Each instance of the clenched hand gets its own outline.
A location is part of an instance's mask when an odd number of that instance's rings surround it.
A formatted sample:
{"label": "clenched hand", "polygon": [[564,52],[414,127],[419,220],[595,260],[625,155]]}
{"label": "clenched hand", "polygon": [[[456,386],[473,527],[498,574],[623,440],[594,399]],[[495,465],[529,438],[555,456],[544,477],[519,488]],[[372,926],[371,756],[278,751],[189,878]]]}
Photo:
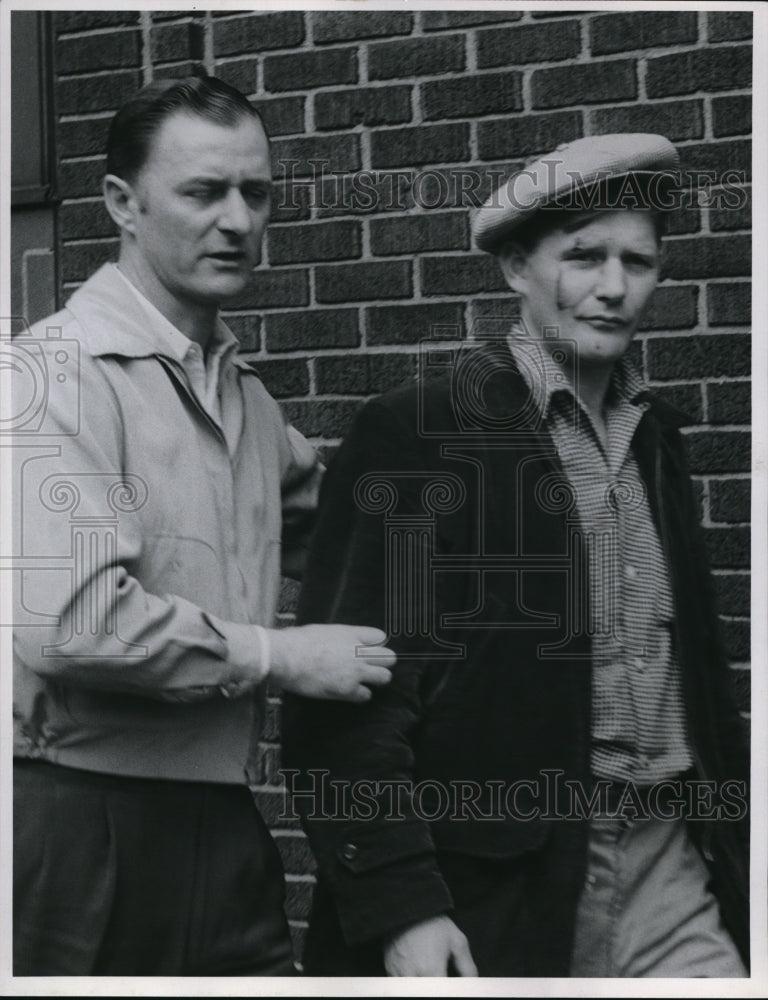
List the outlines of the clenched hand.
{"label": "clenched hand", "polygon": [[386,945],[384,951],[384,963],[387,974],[391,976],[446,976],[453,973],[462,976],[477,976],[478,972],[471,955],[467,939],[454,922],[446,916],[439,916],[416,924],[399,934]]}
{"label": "clenched hand", "polygon": [[364,702],[372,697],[371,687],[387,684],[391,679],[391,668],[397,660],[393,651],[381,645],[387,637],[381,629],[362,626],[332,625],[306,625],[278,630],[270,630],[271,658],[270,674],[284,690],[314,698]]}

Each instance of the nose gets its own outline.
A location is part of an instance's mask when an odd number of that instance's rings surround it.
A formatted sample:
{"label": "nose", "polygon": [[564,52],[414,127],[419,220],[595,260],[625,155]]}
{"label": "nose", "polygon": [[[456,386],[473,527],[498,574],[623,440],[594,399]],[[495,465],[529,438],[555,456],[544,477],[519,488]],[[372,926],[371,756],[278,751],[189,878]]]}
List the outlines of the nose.
{"label": "nose", "polygon": [[626,290],[626,276],[622,262],[616,258],[610,257],[604,262],[600,271],[595,292],[597,298],[607,301],[620,301],[624,297]]}
{"label": "nose", "polygon": [[218,225],[220,229],[243,236],[249,233],[252,227],[252,218],[248,206],[241,193],[237,188],[231,188],[223,205]]}

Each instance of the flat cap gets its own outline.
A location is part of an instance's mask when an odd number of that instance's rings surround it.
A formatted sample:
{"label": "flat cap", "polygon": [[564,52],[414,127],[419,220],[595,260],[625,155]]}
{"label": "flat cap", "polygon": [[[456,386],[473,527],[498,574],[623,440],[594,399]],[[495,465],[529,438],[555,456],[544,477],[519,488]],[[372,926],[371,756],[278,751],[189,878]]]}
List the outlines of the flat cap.
{"label": "flat cap", "polygon": [[477,210],[472,220],[472,233],[475,244],[479,249],[494,252],[522,225],[543,208],[560,207],[584,210],[590,207],[630,207],[624,198],[612,206],[604,201],[590,197],[597,187],[633,175],[658,176],[660,180],[672,181],[671,174],[679,165],[679,156],[671,142],[662,135],[644,133],[621,133],[586,137],[559,146],[552,152],[536,160],[501,184]]}

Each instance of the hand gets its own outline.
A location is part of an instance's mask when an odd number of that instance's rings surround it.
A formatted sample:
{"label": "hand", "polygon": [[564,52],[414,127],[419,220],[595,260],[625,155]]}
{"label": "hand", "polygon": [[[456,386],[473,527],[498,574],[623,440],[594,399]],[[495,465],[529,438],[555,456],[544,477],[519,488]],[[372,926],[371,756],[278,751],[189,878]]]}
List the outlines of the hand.
{"label": "hand", "polygon": [[361,702],[367,701],[373,696],[369,687],[383,685],[391,680],[390,668],[396,661],[395,653],[381,644],[387,636],[380,629],[361,626],[333,625],[308,625],[270,631],[271,653],[270,675],[284,690],[314,698]]}
{"label": "hand", "polygon": [[386,945],[384,951],[384,964],[388,976],[446,976],[453,972],[461,976],[477,976],[478,972],[471,955],[467,939],[452,920],[446,916],[439,916],[416,924],[399,934]]}

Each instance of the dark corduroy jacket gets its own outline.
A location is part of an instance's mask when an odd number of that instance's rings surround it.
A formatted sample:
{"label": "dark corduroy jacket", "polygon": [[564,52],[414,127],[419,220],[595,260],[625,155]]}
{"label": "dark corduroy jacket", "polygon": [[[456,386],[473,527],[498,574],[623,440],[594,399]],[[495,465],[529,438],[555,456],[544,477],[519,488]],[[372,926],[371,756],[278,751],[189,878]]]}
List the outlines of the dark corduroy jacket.
{"label": "dark corduroy jacket", "polygon": [[[562,467],[506,345],[488,345],[462,353],[447,373],[385,395],[365,406],[329,470],[299,608],[299,622],[347,622],[384,627],[399,657],[392,682],[363,706],[286,697],[284,707],[284,768],[320,868],[304,964],[308,974],[381,975],[381,941],[411,923],[448,911],[467,934],[481,975],[568,975],[575,911],[584,876],[588,825],[584,818],[554,818],[574,803],[559,792],[577,785],[589,796],[591,645],[582,617],[586,593],[578,519]],[[742,722],[734,704],[676,411],[651,397],[632,443],[670,568],[676,611],[675,637],[682,672],[689,733],[699,779],[746,782],[748,760]],[[747,819],[691,823],[709,865],[726,922],[745,959],[748,949]]]}

